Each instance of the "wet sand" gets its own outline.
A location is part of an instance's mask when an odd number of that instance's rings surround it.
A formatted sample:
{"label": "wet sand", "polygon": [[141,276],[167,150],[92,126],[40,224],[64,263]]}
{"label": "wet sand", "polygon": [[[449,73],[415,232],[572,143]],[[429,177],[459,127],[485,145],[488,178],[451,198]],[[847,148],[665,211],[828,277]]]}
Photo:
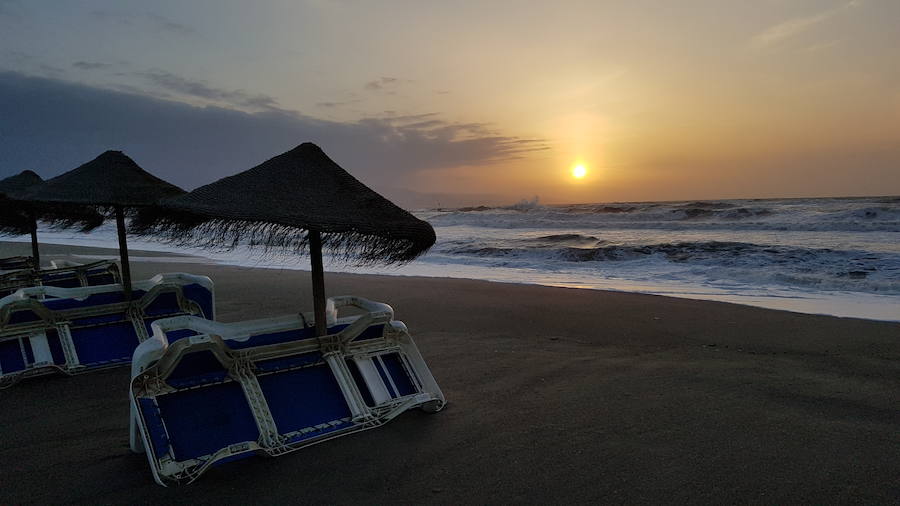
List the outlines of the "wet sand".
{"label": "wet sand", "polygon": [[[0,500],[3,504],[84,503],[310,503],[314,504],[607,503],[900,503],[900,324],[797,314],[729,304],[633,294],[447,279],[337,274],[326,273],[327,295],[354,294],[391,304],[412,333],[450,404],[439,414],[408,412],[385,426],[271,459],[254,458],[215,468],[191,485],[166,489],[154,483],[144,456],[128,450],[127,367],[74,377],[32,378],[0,393]],[[308,272],[178,263],[135,262],[133,269],[136,280],[160,272],[184,271],[211,276],[215,280],[218,320],[235,321],[312,309]],[[0,245],[0,257],[18,254],[18,245]],[[74,248],[41,249],[47,259]]]}

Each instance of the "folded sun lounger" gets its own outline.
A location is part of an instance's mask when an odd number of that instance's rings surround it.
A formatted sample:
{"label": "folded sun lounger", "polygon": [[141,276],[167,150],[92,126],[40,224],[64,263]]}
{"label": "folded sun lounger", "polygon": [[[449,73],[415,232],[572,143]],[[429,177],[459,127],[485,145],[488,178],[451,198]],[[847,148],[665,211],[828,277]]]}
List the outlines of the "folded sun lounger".
{"label": "folded sun lounger", "polygon": [[112,260],[103,260],[86,264],[79,264],[71,262],[54,260],[50,262],[53,268],[38,271],[42,285],[65,287],[90,286],[113,284],[121,282],[118,264]]}
{"label": "folded sun lounger", "polygon": [[19,256],[14,257],[0,258],[0,271],[15,271],[29,269],[34,269],[33,257]]}
{"label": "folded sun lounger", "polygon": [[45,286],[20,289],[15,293],[0,299],[0,388],[11,385],[23,377],[45,374],[57,371],[72,374],[128,363],[139,343],[147,339],[152,331],[149,325],[157,319],[183,315],[214,317],[213,284],[208,277],[178,273],[157,275],[149,280],[135,282],[131,301],[126,300],[121,284],[68,288]]}
{"label": "folded sun lounger", "polygon": [[[316,338],[311,313],[228,324],[191,317],[179,317],[154,321],[152,338],[141,344],[134,353],[130,394],[132,403],[131,446],[135,452],[146,451],[155,480],[162,485],[191,482],[211,466],[256,454],[277,456],[329,439],[378,426],[414,407],[435,413],[443,407],[445,399],[402,321],[394,321],[391,306],[355,297],[328,298],[328,335]],[[336,318],[338,308],[352,306],[364,311],[363,315]]]}
{"label": "folded sun lounger", "polygon": [[87,264],[79,264],[55,261],[51,262],[54,268],[37,270],[25,269],[0,275],[0,297],[8,295],[22,288],[37,286],[51,286],[67,288],[115,284],[121,281],[118,265],[109,259]]}

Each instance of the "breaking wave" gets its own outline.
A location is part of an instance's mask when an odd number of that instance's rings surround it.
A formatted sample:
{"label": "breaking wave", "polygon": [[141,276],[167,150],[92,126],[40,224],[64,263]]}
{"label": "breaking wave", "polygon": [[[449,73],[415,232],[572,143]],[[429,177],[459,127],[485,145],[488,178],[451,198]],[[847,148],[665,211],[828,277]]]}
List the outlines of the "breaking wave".
{"label": "breaking wave", "polygon": [[900,197],[795,199],[541,205],[536,198],[503,207],[482,207],[435,211],[421,214],[435,226],[439,240],[425,261],[520,272],[523,279],[529,279],[530,273],[545,272],[581,279],[617,276],[629,279],[661,280],[707,284],[726,284],[735,291],[770,286],[816,292],[841,291],[900,296]]}
{"label": "breaking wave", "polygon": [[[878,254],[865,251],[761,245],[737,242],[692,242],[637,245],[610,244],[575,234],[566,234],[554,246],[543,242],[536,246],[516,241],[503,241],[495,243],[451,244],[438,245],[437,254],[454,257],[461,262],[472,261],[510,268],[558,268],[567,264],[572,268],[584,269],[593,264],[599,269],[617,268],[616,264],[639,263],[660,272],[674,268],[687,269],[692,275],[703,274],[709,277],[756,284],[763,283],[787,284],[822,290],[858,291],[900,295],[900,255]],[[578,247],[561,244],[573,240],[595,242],[594,246]]]}
{"label": "breaking wave", "polygon": [[586,228],[599,230],[611,228],[676,229],[720,229],[810,231],[873,231],[900,232],[900,197],[878,197],[880,198],[699,201],[683,203],[662,202],[640,203],[541,205],[537,199],[525,200],[511,206],[495,207],[481,206],[447,210],[436,210],[422,214],[436,226],[469,226],[515,228]]}

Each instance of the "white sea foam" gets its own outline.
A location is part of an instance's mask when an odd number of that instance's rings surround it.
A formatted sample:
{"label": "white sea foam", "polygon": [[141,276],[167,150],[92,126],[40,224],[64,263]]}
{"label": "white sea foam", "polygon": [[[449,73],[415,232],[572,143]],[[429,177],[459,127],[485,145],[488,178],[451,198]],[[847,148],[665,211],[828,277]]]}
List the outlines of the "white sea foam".
{"label": "white sea foam", "polygon": [[548,229],[561,228],[601,230],[606,229],[733,230],[822,231],[839,231],[856,232],[871,231],[900,232],[900,198],[894,197],[877,198],[745,200],[646,203],[583,204],[559,206],[541,206],[535,201],[523,202],[514,206],[490,208],[485,207],[432,211],[422,214],[435,226],[465,225],[492,228],[531,228]]}
{"label": "white sea foam", "polygon": [[[541,206],[536,198],[509,207],[482,207],[416,212],[434,225],[439,240],[431,251],[415,262],[400,268],[357,268],[331,263],[333,270],[390,274],[473,278],[500,281],[629,291],[734,302],[797,311],[900,321],[900,197],[882,198],[747,200],[688,202],[588,204]],[[143,239],[128,239],[131,248],[198,254],[226,264],[278,268],[309,268],[306,259],[275,251],[265,256],[242,248],[229,252],[213,252],[180,248]],[[91,234],[42,230],[40,238],[46,242],[117,248],[114,229],[107,225]]]}

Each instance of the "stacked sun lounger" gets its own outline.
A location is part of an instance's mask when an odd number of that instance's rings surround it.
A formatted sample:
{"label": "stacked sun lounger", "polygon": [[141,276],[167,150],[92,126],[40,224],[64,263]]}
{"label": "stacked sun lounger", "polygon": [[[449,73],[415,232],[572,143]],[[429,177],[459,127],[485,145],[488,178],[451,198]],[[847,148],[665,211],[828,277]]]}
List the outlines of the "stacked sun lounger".
{"label": "stacked sun lounger", "polygon": [[33,257],[18,256],[14,257],[0,258],[0,271],[16,271],[34,268]]}
{"label": "stacked sun lounger", "polygon": [[37,270],[29,268],[0,275],[0,297],[8,295],[20,289],[35,286],[52,286],[65,288],[114,284],[121,282],[118,265],[114,261],[104,260],[87,264],[80,264],[56,261],[52,262],[52,268]]}
{"label": "stacked sun lounger", "polygon": [[158,319],[182,315],[195,315],[206,318],[214,318],[213,284],[208,277],[177,273],[158,275],[148,280],[136,282],[130,300],[126,298],[121,284],[71,288],[47,286],[25,288],[0,299],[0,387],[8,386],[24,377],[59,371],[74,374],[130,362],[135,348],[150,335],[152,322]]}
{"label": "stacked sun lounger", "polygon": [[[162,485],[191,482],[211,466],[255,454],[276,456],[332,438],[379,426],[408,409],[419,408],[434,412],[444,407],[443,395],[403,323],[394,320],[391,306],[355,297],[328,298],[328,333],[316,338],[311,314],[225,324],[188,316],[157,320],[152,326],[154,336],[136,348],[132,365],[132,450],[146,452],[155,480]],[[352,306],[365,312],[361,315],[337,318],[337,309]]]}

